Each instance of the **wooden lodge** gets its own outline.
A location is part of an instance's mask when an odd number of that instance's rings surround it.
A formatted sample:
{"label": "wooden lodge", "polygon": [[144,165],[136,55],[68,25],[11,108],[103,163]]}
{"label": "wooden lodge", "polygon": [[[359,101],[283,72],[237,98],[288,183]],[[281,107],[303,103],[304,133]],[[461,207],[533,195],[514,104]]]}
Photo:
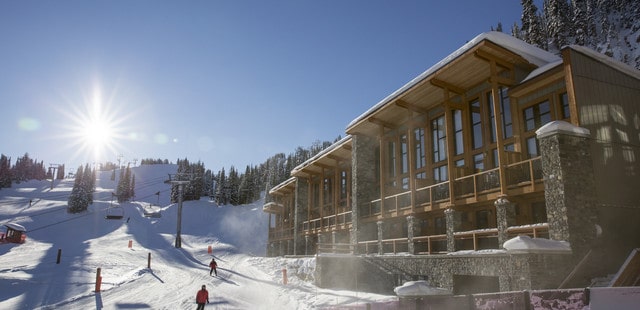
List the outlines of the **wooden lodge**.
{"label": "wooden lodge", "polygon": [[[597,276],[585,274],[589,262],[606,253],[619,255],[591,271],[604,273],[619,266],[630,250],[640,245],[640,193],[637,189],[640,177],[640,72],[584,47],[567,46],[556,56],[497,31],[480,35],[366,111],[347,126],[346,137],[294,169],[290,179],[269,190],[270,201],[263,207],[270,215],[268,255],[318,255],[316,280],[321,286],[334,287],[350,283],[348,279],[330,280],[339,276],[341,263],[357,270],[357,276],[383,272],[380,285],[369,290],[384,292],[406,280],[427,278],[435,285],[461,292],[555,288],[561,283],[583,283],[568,275]],[[529,257],[523,262],[502,247],[504,242],[519,235],[569,242],[573,253]],[[480,267],[479,259],[489,259],[493,267]]]}

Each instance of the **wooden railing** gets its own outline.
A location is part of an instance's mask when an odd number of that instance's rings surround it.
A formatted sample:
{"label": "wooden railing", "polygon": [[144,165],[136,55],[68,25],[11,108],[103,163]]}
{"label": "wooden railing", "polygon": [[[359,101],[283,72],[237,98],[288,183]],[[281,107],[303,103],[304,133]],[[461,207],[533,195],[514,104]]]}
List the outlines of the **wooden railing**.
{"label": "wooden railing", "polygon": [[275,241],[294,238],[293,237],[293,233],[294,229],[292,228],[269,228],[269,241]]}
{"label": "wooden railing", "polygon": [[352,220],[352,211],[347,211],[335,215],[331,215],[314,219],[308,221],[304,221],[302,227],[302,231],[308,231],[319,230],[338,226],[342,226],[350,224]]}
{"label": "wooden railing", "polygon": [[[497,228],[489,228],[470,231],[458,232],[454,233],[454,240],[457,250],[473,250],[498,249],[497,243],[498,233]],[[368,240],[366,241],[361,241],[356,245],[343,243],[341,244],[323,244],[318,246],[318,253],[352,253],[355,251],[362,254],[374,254],[379,253],[380,242],[377,240]],[[447,253],[447,234],[439,234],[441,235],[418,236],[413,239],[416,254],[443,254]],[[548,237],[548,223],[540,223],[537,224],[509,227],[507,231],[510,237],[523,234],[532,236],[537,238],[544,237]],[[395,254],[404,252],[408,252],[409,238],[399,238],[385,239],[381,240],[382,246],[382,253],[388,254],[391,253]]]}
{"label": "wooden railing", "polygon": [[[498,192],[501,188],[500,179],[500,172],[499,168],[495,168],[486,171],[454,179],[454,199],[463,199],[471,197],[476,198],[481,195]],[[505,173],[508,187],[526,186],[542,180],[543,176],[540,156],[513,164],[505,166]],[[411,208],[411,191],[406,191],[390,195],[382,199],[379,198],[363,204],[361,207],[362,216],[373,216],[380,215],[384,212],[398,212],[401,210]],[[435,202],[450,200],[449,185],[449,181],[418,188],[415,191],[415,206],[431,205]]]}

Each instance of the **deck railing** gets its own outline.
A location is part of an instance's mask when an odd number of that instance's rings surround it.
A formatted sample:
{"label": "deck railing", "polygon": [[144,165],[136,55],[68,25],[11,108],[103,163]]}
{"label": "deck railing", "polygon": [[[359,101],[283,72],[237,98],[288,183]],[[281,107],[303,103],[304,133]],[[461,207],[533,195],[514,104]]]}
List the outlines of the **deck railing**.
{"label": "deck railing", "polygon": [[334,215],[330,215],[302,222],[302,231],[309,231],[320,230],[338,226],[342,226],[350,224],[352,220],[352,211],[347,211]]}
{"label": "deck railing", "polygon": [[[380,253],[380,244],[382,244],[382,253],[388,254],[392,253],[394,254],[408,252],[409,244],[409,238],[400,238],[384,239],[380,241],[376,240],[359,241],[356,245],[345,243],[338,243],[334,244],[328,243],[318,245],[318,253],[352,253],[356,251],[361,254],[375,254]],[[489,228],[470,231],[458,232],[454,233],[454,240],[457,250],[475,250],[498,249],[497,243],[498,233],[497,228]],[[413,238],[415,251],[417,255],[443,254],[447,253],[447,234],[438,234],[440,235],[419,236]],[[548,237],[548,223],[540,223],[538,224],[509,227],[507,231],[510,237],[524,234],[538,238]]]}

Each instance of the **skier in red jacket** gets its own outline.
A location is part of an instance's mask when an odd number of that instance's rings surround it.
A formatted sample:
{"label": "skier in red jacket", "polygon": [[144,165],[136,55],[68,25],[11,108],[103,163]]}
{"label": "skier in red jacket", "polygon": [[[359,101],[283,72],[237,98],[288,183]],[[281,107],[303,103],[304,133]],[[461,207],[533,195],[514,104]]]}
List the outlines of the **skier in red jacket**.
{"label": "skier in red jacket", "polygon": [[196,297],[196,302],[198,306],[196,310],[204,310],[205,304],[205,303],[209,304],[208,292],[205,285],[202,285],[202,289],[198,291]]}
{"label": "skier in red jacket", "polygon": [[217,272],[216,267],[217,269],[217,263],[213,257],[209,265],[211,269],[210,270],[210,277],[214,271],[216,276],[217,276]]}

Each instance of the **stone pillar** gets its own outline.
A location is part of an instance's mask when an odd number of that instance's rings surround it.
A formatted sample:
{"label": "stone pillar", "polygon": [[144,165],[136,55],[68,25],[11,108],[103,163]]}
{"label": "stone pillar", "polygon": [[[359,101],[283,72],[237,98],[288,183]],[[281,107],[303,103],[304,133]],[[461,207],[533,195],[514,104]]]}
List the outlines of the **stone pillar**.
{"label": "stone pillar", "polygon": [[383,253],[384,255],[383,241],[382,243],[384,232],[384,223],[383,221],[379,221],[375,224],[377,224],[378,246],[378,254],[382,255]]}
{"label": "stone pillar", "polygon": [[411,216],[407,216],[407,224],[408,250],[409,254],[416,254],[415,247],[414,236],[415,238],[417,228],[416,225],[416,219],[414,216],[410,215]]}
{"label": "stone pillar", "polygon": [[287,243],[287,251],[286,255],[290,255],[294,254],[293,251],[293,240],[288,240]]}
{"label": "stone pillar", "polygon": [[497,224],[498,234],[498,245],[501,249],[504,243],[504,242],[508,240],[509,238],[507,230],[509,226],[514,226],[516,223],[516,218],[515,205],[508,200],[505,196],[500,196],[494,203],[496,211]]}
{"label": "stone pillar", "polygon": [[295,196],[294,219],[294,255],[308,255],[307,252],[308,243],[304,236],[304,232],[301,230],[303,226],[303,222],[308,219],[308,191],[307,180],[302,178],[296,178]]}
{"label": "stone pillar", "polygon": [[447,244],[447,252],[456,252],[456,247],[454,233],[460,230],[461,225],[462,221],[462,213],[453,209],[451,206],[444,211],[445,215],[446,224]]}
{"label": "stone pillar", "polygon": [[589,139],[590,133],[588,129],[578,127],[563,121],[555,121],[545,125],[536,131],[539,142],[541,155],[545,189],[545,199],[550,239],[555,240],[562,240],[570,242],[573,252],[580,257],[589,249],[596,236],[596,214],[597,200],[590,141]]}
{"label": "stone pillar", "polygon": [[278,242],[279,248],[279,256],[284,256],[284,241],[280,241]]}
{"label": "stone pillar", "polygon": [[[352,142],[352,197],[352,230],[350,234],[350,244],[357,245],[360,240],[372,240],[375,236],[361,236],[362,232],[362,228],[360,207],[373,200],[374,200],[380,189],[375,185],[378,177],[375,173],[375,165],[377,165],[376,156],[376,148],[379,142],[374,138],[361,135],[353,135]],[[355,249],[356,254],[359,252]]]}

